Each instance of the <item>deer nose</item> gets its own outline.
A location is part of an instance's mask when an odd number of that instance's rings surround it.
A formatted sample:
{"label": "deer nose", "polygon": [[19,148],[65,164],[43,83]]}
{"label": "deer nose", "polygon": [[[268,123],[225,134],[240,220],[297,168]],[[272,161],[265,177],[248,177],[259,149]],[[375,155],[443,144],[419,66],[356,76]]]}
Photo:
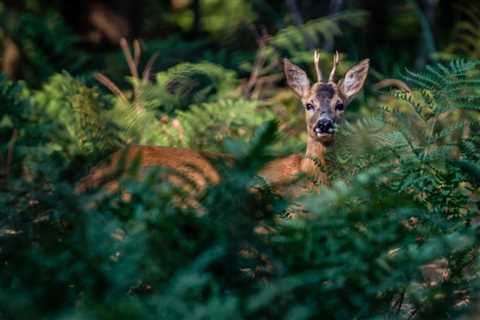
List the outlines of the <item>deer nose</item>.
{"label": "deer nose", "polygon": [[315,134],[332,134],[335,132],[334,123],[331,119],[320,119],[316,124],[315,129],[314,127]]}

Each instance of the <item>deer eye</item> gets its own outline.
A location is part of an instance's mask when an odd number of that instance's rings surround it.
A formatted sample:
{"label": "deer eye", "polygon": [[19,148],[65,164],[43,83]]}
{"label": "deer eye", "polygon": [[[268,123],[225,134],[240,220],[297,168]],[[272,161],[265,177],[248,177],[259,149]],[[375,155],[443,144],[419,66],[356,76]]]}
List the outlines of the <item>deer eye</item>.
{"label": "deer eye", "polygon": [[336,104],[335,109],[338,111],[343,111],[345,107],[344,108],[344,104],[339,102],[339,103]]}
{"label": "deer eye", "polygon": [[313,104],[309,103],[308,102],[305,106],[306,110],[309,111],[313,111],[314,109],[314,108]]}

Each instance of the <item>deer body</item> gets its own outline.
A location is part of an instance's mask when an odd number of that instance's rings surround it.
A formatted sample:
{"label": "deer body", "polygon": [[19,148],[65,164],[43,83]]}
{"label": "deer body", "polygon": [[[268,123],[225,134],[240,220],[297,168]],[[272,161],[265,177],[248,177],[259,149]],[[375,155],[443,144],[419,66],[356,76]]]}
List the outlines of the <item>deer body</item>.
{"label": "deer body", "polygon": [[[334,146],[336,125],[341,119],[345,107],[362,88],[368,72],[369,62],[364,60],[350,69],[339,84],[334,81],[336,67],[339,61],[338,52],[335,56],[333,67],[328,81],[323,81],[318,64],[318,56],[315,51],[315,65],[318,81],[311,86],[306,73],[288,60],[284,58],[284,71],[288,84],[301,100],[305,110],[308,137],[305,155],[296,154],[274,160],[266,164],[258,173],[268,183],[281,194],[295,196],[310,188],[314,183],[328,184],[328,178],[321,168],[325,165],[325,154]],[[126,163],[139,159],[139,167],[143,169],[154,166],[166,167],[179,174],[168,174],[168,179],[174,184],[190,192],[201,193],[208,185],[220,183],[220,174],[214,165],[215,161],[231,161],[227,155],[194,151],[189,149],[143,146],[131,146],[126,155],[120,151],[113,155],[109,164],[94,168],[91,173],[80,181],[77,190],[81,192],[99,185],[104,178],[114,173],[123,155]],[[289,185],[303,175],[310,177],[310,182],[300,188],[296,186],[292,189]],[[118,189],[118,182],[114,180],[106,185],[107,189],[111,191]],[[186,178],[192,183],[186,184],[182,176]]]}
{"label": "deer body", "polygon": [[[220,181],[220,175],[213,163],[217,161],[231,161],[225,154],[203,153],[188,149],[165,147],[156,147],[135,145],[130,147],[127,151],[123,150],[115,152],[111,157],[111,161],[107,164],[93,168],[90,174],[81,180],[77,188],[77,192],[82,192],[100,185],[105,178],[114,175],[123,160],[127,165],[138,159],[140,169],[145,170],[152,167],[159,167],[170,169],[177,174],[172,174],[167,177],[174,186],[181,187],[184,191],[201,194],[208,185],[217,185]],[[282,194],[299,194],[298,188],[289,188],[290,184],[303,174],[313,177],[321,177],[320,182],[324,184],[328,184],[328,179],[313,161],[305,158],[299,153],[271,161],[257,173],[270,185],[274,186],[276,191]],[[117,179],[106,184],[106,189],[111,192],[117,191],[119,186]],[[190,183],[185,183],[186,178]]]}
{"label": "deer body", "polygon": [[[127,151],[123,150],[115,152],[111,157],[110,164],[94,167],[90,174],[81,180],[77,190],[82,192],[99,185],[105,178],[114,174],[122,160],[127,165],[138,159],[140,169],[143,170],[153,167],[162,167],[178,173],[178,175],[170,175],[169,179],[175,185],[183,187],[187,191],[203,191],[208,184],[215,184],[219,183],[220,179],[219,173],[211,161],[222,156],[213,154],[204,154],[188,149],[165,147],[159,147],[135,145],[130,147]],[[109,191],[117,191],[119,182],[115,180],[105,185]],[[181,176],[188,178],[193,184],[186,184],[181,182]]]}

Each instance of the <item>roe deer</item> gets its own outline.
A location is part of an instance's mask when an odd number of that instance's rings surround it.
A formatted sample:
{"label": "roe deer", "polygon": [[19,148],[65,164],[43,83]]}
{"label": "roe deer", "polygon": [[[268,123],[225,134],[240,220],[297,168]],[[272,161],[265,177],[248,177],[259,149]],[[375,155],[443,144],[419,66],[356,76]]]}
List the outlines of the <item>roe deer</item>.
{"label": "roe deer", "polygon": [[[323,79],[319,66],[319,54],[315,52],[314,59],[317,81],[311,85],[306,73],[287,59],[283,61],[284,71],[288,84],[301,100],[305,109],[306,121],[306,128],[308,137],[305,155],[295,154],[269,162],[258,174],[266,180],[274,190],[278,190],[296,180],[301,174],[312,178],[310,183],[318,182],[322,184],[328,184],[328,178],[321,168],[325,165],[325,152],[334,145],[335,139],[336,125],[341,119],[346,106],[361,89],[365,82],[369,67],[369,60],[365,59],[348,70],[343,80],[336,82],[335,77],[336,68],[339,62],[338,51],[334,56],[332,69],[327,81]],[[141,169],[154,166],[167,167],[192,181],[194,185],[184,185],[178,175],[168,175],[171,182],[187,191],[202,192],[208,184],[217,184],[220,180],[219,173],[211,160],[228,159],[226,155],[199,152],[188,149],[165,147],[139,146],[131,146],[124,157],[127,163],[139,157]],[[94,168],[89,175],[82,179],[76,189],[80,192],[99,185],[104,178],[112,174],[116,169],[124,153],[120,151],[113,154],[110,164]],[[106,185],[107,189],[112,191],[118,188],[118,184],[115,180]],[[290,188],[286,192],[293,192]]]}

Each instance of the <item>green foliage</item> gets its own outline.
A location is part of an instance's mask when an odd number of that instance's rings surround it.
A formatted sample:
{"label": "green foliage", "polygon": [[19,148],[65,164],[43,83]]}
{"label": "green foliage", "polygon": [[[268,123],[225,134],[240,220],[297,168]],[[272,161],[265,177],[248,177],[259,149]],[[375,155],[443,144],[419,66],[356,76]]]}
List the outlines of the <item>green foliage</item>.
{"label": "green foliage", "polygon": [[[251,138],[255,129],[262,123],[272,118],[272,114],[263,103],[233,97],[238,96],[236,86],[238,82],[233,72],[209,63],[181,64],[164,72],[157,74],[155,84],[132,79],[133,90],[131,100],[127,101],[123,97],[103,98],[99,95],[98,91],[67,75],[56,75],[39,91],[35,93],[35,99],[50,115],[56,114],[58,124],[64,126],[72,140],[77,139],[74,145],[80,153],[89,154],[100,151],[105,152],[129,143],[151,145],[165,145],[217,150],[221,149],[221,143],[226,137]],[[215,132],[215,135],[206,135],[205,130]]]}
{"label": "green foliage", "polygon": [[10,37],[20,49],[25,66],[22,69],[25,78],[33,82],[46,80],[54,73],[63,70],[75,73],[80,74],[90,61],[90,55],[85,52],[79,55],[78,48],[80,40],[69,28],[57,13],[50,11],[44,12],[40,15],[33,12],[25,13],[19,17],[12,13],[1,9],[5,9],[0,6],[0,17],[4,16],[3,22],[0,27],[4,28],[5,32],[4,36]]}
{"label": "green foliage", "polygon": [[[354,124],[347,123],[341,127],[336,158],[330,159],[338,166],[332,174],[351,181],[348,187],[340,183],[336,185],[334,191],[326,191],[320,199],[312,197],[309,210],[330,217],[329,222],[338,219],[338,213],[346,210],[347,214],[358,213],[366,202],[366,210],[375,216],[367,216],[365,223],[354,222],[346,224],[347,227],[362,226],[361,231],[380,237],[379,244],[359,244],[359,248],[378,248],[389,243],[382,236],[395,237],[396,232],[408,238],[398,240],[403,246],[385,248],[383,253],[398,247],[400,251],[422,244],[414,254],[396,261],[397,255],[388,257],[388,262],[382,262],[392,281],[385,279],[377,285],[387,286],[385,291],[394,295],[376,295],[371,297],[368,304],[361,299],[369,294],[361,292],[358,302],[358,312],[369,314],[368,308],[391,310],[391,305],[399,303],[396,315],[403,317],[402,303],[413,303],[420,318],[438,317],[441,312],[454,313],[462,311],[449,308],[463,298],[453,293],[461,287],[470,292],[477,290],[479,280],[471,278],[472,283],[461,279],[469,273],[464,269],[468,265],[477,269],[477,262],[467,257],[475,248],[475,229],[469,229],[469,223],[478,213],[478,204],[476,200],[478,193],[478,139],[473,134],[476,130],[477,115],[467,111],[476,105],[470,101],[477,98],[478,84],[477,62],[452,61],[449,65],[427,66],[423,73],[407,72],[407,78],[414,89],[412,94],[393,92],[395,104],[385,106],[382,111],[375,105],[380,116],[363,119]],[[420,289],[418,283],[422,282],[422,275],[412,272],[422,270],[425,259],[432,261],[445,257],[452,273],[442,285]],[[375,176],[375,186],[368,195],[362,187],[359,200],[354,197],[357,192],[350,190],[362,176],[361,172],[370,168],[381,170]],[[394,223],[381,223],[376,219],[390,218],[393,213],[400,229],[382,232],[366,225],[379,223],[382,228],[395,227]],[[369,201],[381,196],[380,203],[389,207],[388,195],[393,195],[391,208],[384,214]],[[395,273],[407,265],[412,267],[411,271],[397,277]],[[370,283],[368,268],[354,274],[364,274],[367,278],[361,283]],[[415,200],[406,208],[402,195]],[[354,288],[348,287],[348,293],[358,292]],[[395,211],[401,207],[400,215],[395,217]],[[423,256],[415,267],[414,260]],[[345,314],[342,318],[359,316]],[[399,262],[398,266],[389,269],[391,265]],[[335,224],[336,232],[342,228]],[[374,282],[365,287],[375,287]],[[352,230],[344,233],[351,236]],[[374,270],[383,270],[378,265]],[[328,204],[319,202],[323,198]],[[435,299],[431,300],[436,294],[441,294]],[[407,220],[413,223],[409,228]],[[372,254],[378,258],[382,254]],[[401,230],[405,226],[409,231]]]}
{"label": "green foliage", "polygon": [[343,26],[345,24],[349,26],[359,26],[364,23],[366,16],[366,12],[358,10],[360,11],[346,11],[332,17],[327,17],[311,20],[300,26],[289,26],[281,30],[275,35],[271,41],[271,46],[277,49],[288,52],[290,57],[292,56],[301,49],[307,49],[310,47],[317,47],[323,42],[331,42],[337,36],[341,35]]}
{"label": "green foliage", "polygon": [[0,115],[0,180],[10,178],[24,172],[28,172],[32,178],[36,176],[39,170],[52,166],[59,166],[55,158],[51,158],[49,163],[42,163],[43,160],[54,152],[53,148],[45,148],[56,134],[48,130],[53,128],[48,122],[44,122],[45,118],[41,116],[33,106],[30,100],[26,94],[23,86],[9,81],[0,74],[0,104],[2,108]]}
{"label": "green foliage", "polygon": [[11,135],[14,128],[25,125],[28,121],[32,111],[29,104],[21,97],[21,93],[22,89],[20,85],[10,82],[2,75],[0,78],[1,89],[0,102],[3,107],[0,121],[2,132],[1,136],[3,142]]}
{"label": "green foliage", "polygon": [[480,57],[480,48],[478,41],[480,38],[480,33],[478,21],[478,17],[480,16],[480,8],[476,4],[464,2],[457,5],[457,12],[462,15],[462,19],[457,22],[453,31],[454,37],[453,41],[448,46],[445,50],[447,54],[452,54],[459,53],[477,59]]}
{"label": "green foliage", "polygon": [[[262,303],[277,301],[276,310],[282,315],[290,308],[282,310],[277,299],[281,298],[287,306],[299,304],[305,306],[309,318],[325,317],[338,319],[371,318],[375,315],[403,318],[410,316],[402,307],[416,299],[422,300],[439,288],[425,288],[423,292],[419,292],[419,284],[425,281],[422,265],[441,257],[465,250],[473,250],[473,230],[456,233],[451,230],[448,235],[434,236],[422,225],[411,226],[408,221],[434,218],[403,193],[387,193],[377,183],[385,178],[384,173],[374,169],[356,176],[349,185],[339,181],[329,190],[307,197],[304,201],[306,209],[313,214],[309,219],[297,221],[286,221],[279,234],[273,237],[274,247],[279,250],[278,255],[289,267],[288,281],[282,280],[272,284]],[[443,219],[442,226],[453,229],[453,225]],[[437,305],[446,301],[440,297],[438,301],[431,301]],[[420,304],[419,309],[426,308],[426,304]],[[421,246],[418,238],[423,238]],[[317,300],[310,297],[322,297]],[[476,288],[472,282],[471,288]]]}
{"label": "green foliage", "polygon": [[32,126],[28,123],[31,119],[32,110],[30,104],[21,97],[22,86],[10,82],[0,75],[0,105],[2,105],[2,111],[0,114],[0,139],[1,143],[0,156],[0,164],[2,167],[2,175],[6,175],[5,171],[8,164],[5,156],[10,148],[15,139],[15,136],[18,136],[18,131],[21,128],[20,134],[34,134],[37,132],[31,132]]}
{"label": "green foliage", "polygon": [[[167,37],[159,39],[153,39],[143,42],[142,48],[141,65],[146,66],[151,58],[157,56],[152,67],[153,71],[166,69],[181,63],[185,61],[189,61],[198,58],[198,52],[202,52],[207,51],[208,41],[204,39],[190,40],[183,39],[179,34],[172,34]],[[111,54],[106,55],[104,59],[104,73],[110,75],[114,79],[119,80],[123,78],[129,71],[125,62],[125,57],[123,52],[119,50]]]}
{"label": "green foliage", "polygon": [[412,106],[422,108],[423,115],[428,112],[437,114],[449,110],[445,108],[467,109],[478,110],[478,99],[477,95],[478,81],[477,61],[454,60],[448,65],[438,64],[434,66],[426,66],[426,70],[423,74],[418,73],[414,73],[407,70],[406,80],[421,89],[420,93],[427,104],[430,104],[430,108],[434,108],[436,110],[429,110],[424,106]]}
{"label": "green foliage", "polygon": [[[221,146],[225,137],[235,137],[249,140],[253,135],[254,129],[264,122],[272,118],[273,114],[258,102],[239,99],[235,100],[221,100],[217,102],[206,103],[194,106],[188,111],[184,111],[177,113],[178,127],[167,127],[165,133],[170,145],[189,147],[199,150],[211,149],[214,146]],[[213,150],[219,151],[218,147]],[[211,134],[204,134],[208,132]]]}
{"label": "green foliage", "polygon": [[204,15],[202,18],[202,25],[206,32],[210,33],[219,40],[225,42],[225,41],[230,42],[236,40],[238,34],[243,32],[256,20],[256,14],[252,9],[251,2],[235,0],[226,2],[219,0],[206,0],[201,2],[201,4]]}
{"label": "green foliage", "polygon": [[226,97],[238,83],[235,72],[214,64],[208,63],[200,63],[196,64],[188,63],[182,63],[156,75],[156,81],[154,85],[150,87],[143,87],[141,98],[149,104],[148,108],[155,108],[162,112],[170,113],[174,111],[187,109],[191,105],[214,100]]}
{"label": "green foliage", "polygon": [[475,215],[475,205],[467,188],[462,184],[466,179],[450,159],[457,158],[472,161],[479,161],[475,151],[477,147],[469,137],[464,135],[466,131],[476,120],[476,116],[465,111],[476,108],[478,84],[477,62],[452,61],[448,66],[441,65],[427,66],[424,73],[407,72],[407,78],[415,89],[411,95],[397,92],[392,95],[405,105],[395,108],[386,106],[381,117],[363,120],[353,125],[347,124],[342,132],[338,160],[341,167],[355,173],[375,164],[390,173],[387,187],[398,192],[407,192],[422,202],[432,211],[438,211],[450,217]]}
{"label": "green foliage", "polygon": [[[155,78],[126,78],[115,95],[108,94],[88,77],[90,56],[76,51],[78,41],[56,13],[49,13],[43,21],[38,15],[42,3],[29,0],[20,20],[2,21],[3,35],[13,36],[24,51],[29,73],[26,83],[0,80],[0,319],[66,318],[113,319],[446,319],[466,317],[479,293],[478,228],[480,149],[478,109],[479,84],[478,61],[453,59],[446,64],[433,63],[421,71],[404,71],[412,92],[367,92],[369,99],[346,111],[349,120],[338,127],[335,151],[329,156],[326,170],[333,182],[294,199],[279,197],[256,173],[286,147],[302,150],[305,128],[299,110],[277,79],[269,83],[269,93],[256,100],[241,95],[249,73],[258,70],[257,79],[280,72],[278,59],[287,55],[300,64],[311,66],[311,49],[346,35],[345,30],[365,25],[365,12],[356,10],[280,28],[286,20],[281,14],[269,20],[268,30],[274,33],[258,53],[260,71],[247,62],[255,56],[253,49],[241,46],[250,39],[243,33],[253,21],[263,19],[254,8],[275,12],[281,6],[267,1],[201,1],[205,34],[192,41],[181,33],[193,27],[192,2],[188,2],[165,23],[175,32],[161,30],[162,23],[152,22],[157,12],[149,12],[148,35],[159,30],[170,36],[145,42],[146,57],[160,51]],[[164,180],[165,168],[150,168],[138,171],[138,163],[120,163],[119,192],[107,192],[101,187],[84,194],[75,191],[79,179],[108,152],[125,148],[129,144],[176,146],[224,153],[225,163],[217,163],[222,179],[196,198]],[[107,74],[116,80],[125,68],[118,54],[104,56]],[[149,7],[167,12],[168,3],[147,1]],[[322,67],[330,66],[331,53],[321,51]],[[134,63],[147,64],[139,57],[134,57]],[[348,66],[348,62],[339,67],[339,75]]]}
{"label": "green foliage", "polygon": [[88,87],[80,81],[75,79],[67,73],[53,75],[40,90],[34,92],[33,97],[34,102],[42,112],[41,117],[44,122],[50,122],[52,127],[50,130],[55,131],[62,137],[62,141],[52,141],[51,147],[71,156],[82,154],[87,155],[95,152],[111,150],[123,145],[118,129],[114,123],[106,117],[107,103],[106,99],[102,98],[97,90]]}
{"label": "green foliage", "polygon": [[104,118],[102,118],[101,109],[98,105],[99,95],[94,89],[88,88],[76,82],[75,87],[67,89],[70,95],[70,103],[76,118],[73,123],[77,126],[76,138],[80,147],[83,152],[93,152],[96,150],[111,150],[117,148],[123,144],[117,133],[117,129],[111,122]]}

